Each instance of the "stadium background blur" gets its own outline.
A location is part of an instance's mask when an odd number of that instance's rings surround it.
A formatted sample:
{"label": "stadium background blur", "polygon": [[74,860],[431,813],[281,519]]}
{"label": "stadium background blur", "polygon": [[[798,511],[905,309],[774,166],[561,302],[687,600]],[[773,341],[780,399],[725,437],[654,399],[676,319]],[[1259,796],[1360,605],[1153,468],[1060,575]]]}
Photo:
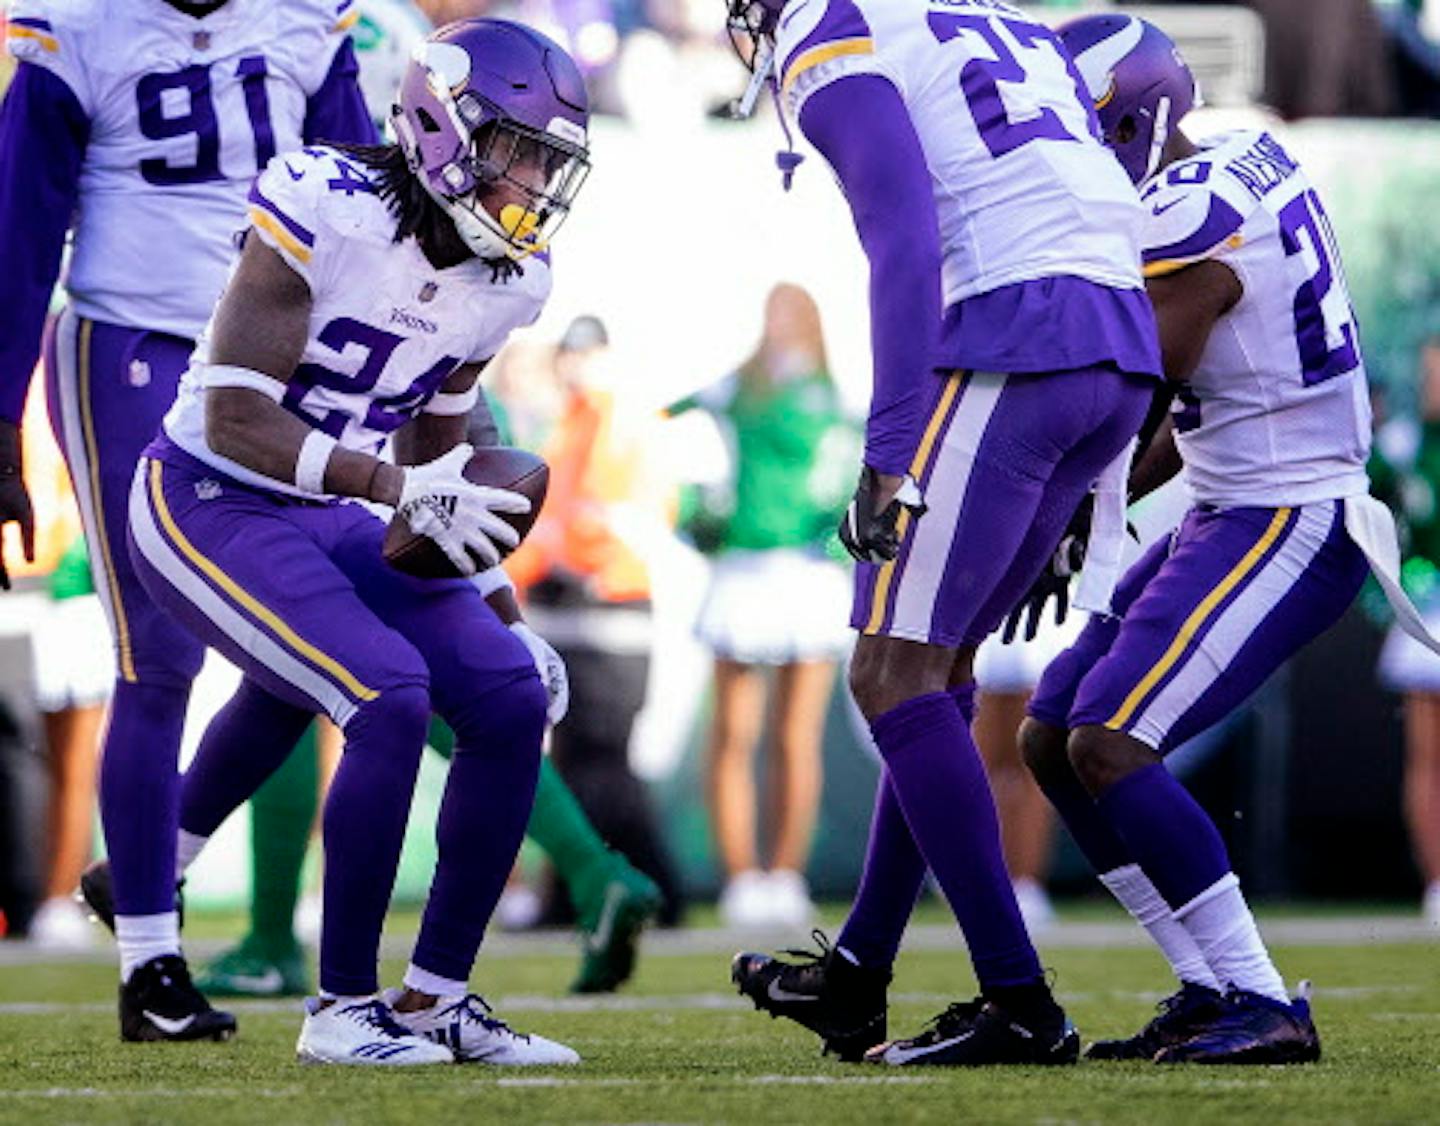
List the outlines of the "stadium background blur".
{"label": "stadium background blur", "polygon": [[[594,172],[558,244],[555,294],[542,320],[519,340],[490,383],[526,444],[538,444],[557,401],[548,354],[574,316],[593,313],[609,328],[608,377],[674,488],[726,474],[726,444],[699,416],[662,424],[659,408],[735,368],[759,334],[762,297],[780,279],[806,286],[821,306],[833,372],[853,413],[862,415],[869,382],[866,271],[841,198],[819,158],[810,156],[785,194],[773,155],[784,141],[768,104],[752,122],[727,121],[724,110],[743,78],[724,40],[719,0],[425,0],[423,15],[404,0],[364,2],[356,36],[366,85],[383,90],[398,80],[408,41],[426,25],[468,15],[509,15],[531,22],[569,46],[588,73],[598,113],[591,136]],[[1260,0],[1246,7],[1191,3],[1134,7],[1174,35],[1196,70],[1208,105],[1186,127],[1194,135],[1257,122],[1279,131],[1324,192],[1344,253],[1381,417],[1397,436],[1385,448],[1412,449],[1422,345],[1440,330],[1440,227],[1428,220],[1440,177],[1440,90],[1440,2],[1371,4],[1370,0]],[[1374,672],[1384,633],[1383,600],[1368,597],[1335,629],[1274,678],[1248,708],[1175,759],[1175,766],[1225,828],[1241,877],[1261,897],[1413,901],[1420,893],[1401,810],[1402,738],[1399,698],[1381,689]],[[632,763],[659,796],[673,852],[694,895],[712,895],[719,881],[699,783],[709,659],[689,632],[705,586],[706,562],[676,535],[654,526],[640,549],[651,564],[657,630],[649,696],[632,744]],[[45,579],[79,526],[38,395],[32,395],[27,424],[27,473],[42,526],[39,558],[0,605],[0,692],[19,729],[0,732],[5,896],[23,901],[42,867],[44,769],[31,672],[33,654],[54,641],[42,623]],[[848,897],[858,875],[876,768],[841,691],[831,701],[825,741],[826,786],[809,876],[819,897]],[[199,909],[239,904],[248,880],[243,812],[229,823],[190,874],[190,904]],[[427,755],[396,897],[421,898],[434,859],[430,842],[443,766]],[[212,657],[192,705],[186,753],[233,683],[234,672]],[[1063,838],[1058,844],[1054,887],[1079,892],[1093,887],[1079,857]],[[1148,504],[1140,522],[1147,536],[1159,535],[1179,511],[1174,493]],[[1094,5],[1061,2],[1032,7],[1045,19],[1064,19]]]}

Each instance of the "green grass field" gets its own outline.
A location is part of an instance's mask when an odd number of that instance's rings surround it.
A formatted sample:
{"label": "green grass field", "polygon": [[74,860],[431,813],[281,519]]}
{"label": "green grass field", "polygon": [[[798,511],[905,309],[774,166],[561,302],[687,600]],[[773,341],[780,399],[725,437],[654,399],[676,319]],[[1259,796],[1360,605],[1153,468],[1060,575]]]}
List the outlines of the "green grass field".
{"label": "green grass field", "polygon": [[[577,1123],[602,1122],[1170,1122],[1356,1123],[1440,1121],[1440,947],[1430,941],[1281,947],[1275,950],[1289,979],[1313,978],[1317,1017],[1326,1046],[1323,1063],[1306,1068],[1164,1068],[1147,1064],[1083,1064],[1073,1069],[999,1069],[966,1073],[841,1065],[818,1056],[816,1041],[800,1029],[756,1013],[730,992],[723,936],[713,936],[714,953],[687,952],[671,942],[647,955],[634,981],[615,998],[566,998],[574,960],[549,942],[533,953],[512,939],[484,958],[476,981],[512,1025],[568,1042],[586,1058],[580,1068],[508,1071],[473,1065],[403,1072],[303,1067],[292,1058],[299,1008],[291,1003],[239,1003],[240,1036],[226,1045],[125,1045],[115,1035],[113,968],[101,959],[64,963],[12,958],[0,964],[0,1122],[155,1123],[322,1123],[492,1121]],[[1087,1039],[1133,1032],[1169,985],[1158,957],[1137,946],[1086,948],[1065,941],[1063,926],[1052,944],[1041,943],[1063,999]],[[968,996],[972,986],[963,951],[926,948],[904,956],[897,971],[891,1030],[909,1034],[952,999]],[[389,962],[385,980],[397,981],[401,963]]]}

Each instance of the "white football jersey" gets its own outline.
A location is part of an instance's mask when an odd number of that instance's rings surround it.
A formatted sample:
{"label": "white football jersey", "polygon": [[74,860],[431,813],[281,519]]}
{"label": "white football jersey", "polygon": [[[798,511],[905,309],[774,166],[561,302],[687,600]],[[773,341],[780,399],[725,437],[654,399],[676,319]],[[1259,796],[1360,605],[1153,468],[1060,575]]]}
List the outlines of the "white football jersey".
{"label": "white football jersey", "polygon": [[786,110],[797,121],[808,96],[847,74],[874,73],[888,78],[900,92],[919,137],[933,181],[942,244],[944,301],[948,306],[970,296],[1039,277],[1071,275],[1116,288],[1139,288],[1138,241],[1141,215],[1132,186],[1112,154],[1100,144],[1094,114],[1072,61],[1052,31],[999,0],[792,0],[780,17],[774,63]]}
{"label": "white football jersey", "polygon": [[82,317],[194,339],[204,324],[225,280],[234,233],[243,226],[246,188],[272,155],[300,146],[307,98],[319,89],[354,17],[354,0],[232,0],[199,20],[159,0],[14,0],[7,43],[17,58],[51,70],[64,80],[90,120],[67,285],[72,303]]}
{"label": "white football jersey", "polygon": [[[326,147],[311,147],[274,158],[251,190],[249,212],[250,232],[271,247],[308,283],[313,301],[303,358],[286,385],[282,405],[347,448],[378,455],[390,434],[415,416],[460,365],[493,357],[513,329],[534,322],[551,290],[549,259],[532,255],[507,277],[475,257],[443,270],[432,266],[413,237],[395,243],[395,220],[377,192],[365,167]],[[211,451],[206,443],[204,371],[209,361],[209,325],[201,336],[163,428],[172,441],[194,456],[241,482],[301,495],[296,486],[265,477]]]}
{"label": "white football jersey", "polygon": [[1145,275],[1157,277],[1210,257],[1232,268],[1244,289],[1243,297],[1213,327],[1196,372],[1177,398],[1172,417],[1190,491],[1197,502],[1221,505],[1298,505],[1366,492],[1371,427],[1368,391],[1356,324],[1335,239],[1319,197],[1298,164],[1269,133],[1242,130],[1204,141],[1197,154],[1168,166],[1143,188]]}

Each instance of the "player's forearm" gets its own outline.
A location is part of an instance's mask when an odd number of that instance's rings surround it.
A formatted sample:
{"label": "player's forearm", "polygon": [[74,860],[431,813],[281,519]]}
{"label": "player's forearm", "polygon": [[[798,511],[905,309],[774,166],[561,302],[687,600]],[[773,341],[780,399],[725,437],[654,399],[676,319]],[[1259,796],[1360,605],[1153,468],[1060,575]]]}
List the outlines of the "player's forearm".
{"label": "player's forearm", "polygon": [[466,438],[466,416],[444,416],[420,414],[395,434],[393,446],[396,463],[400,465],[419,465],[433,460],[443,455]]}
{"label": "player's forearm", "polygon": [[940,239],[928,167],[901,96],[887,80],[871,74],[843,79],[811,95],[801,114],[802,128],[835,169],[850,204],[858,233],[870,264],[870,300],[874,382],[866,435],[865,463],[883,474],[904,474],[910,469],[933,369],[934,348],[941,320]]}
{"label": "player's forearm", "polygon": [[[285,484],[300,484],[302,447],[316,430],[259,392],[245,388],[217,387],[206,391],[206,439],[211,451],[256,473]],[[398,502],[403,485],[404,470],[372,456],[336,445],[329,450],[320,479],[325,493],[374,501],[393,506]]]}
{"label": "player's forearm", "polygon": [[89,132],[89,122],[73,93],[58,76],[34,64],[20,63],[0,111],[0,261],[6,264],[0,275],[0,411],[0,418],[19,423],[37,357],[42,329],[59,268],[66,232],[77,201],[79,176]]}

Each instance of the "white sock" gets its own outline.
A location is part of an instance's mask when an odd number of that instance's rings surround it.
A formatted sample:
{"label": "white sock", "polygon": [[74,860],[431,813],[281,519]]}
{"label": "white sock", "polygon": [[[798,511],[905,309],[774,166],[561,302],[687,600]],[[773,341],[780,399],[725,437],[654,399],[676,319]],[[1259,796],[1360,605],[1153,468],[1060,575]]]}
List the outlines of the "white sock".
{"label": "white sock", "polygon": [[1100,875],[1099,879],[1160,947],[1178,980],[1204,986],[1218,991],[1222,988],[1199,947],[1181,922],[1175,917],[1159,892],[1137,864],[1130,864]]}
{"label": "white sock", "polygon": [[208,836],[202,836],[180,829],[177,836],[176,859],[176,876],[177,882],[181,879],[186,871],[203,849],[209,840]]}
{"label": "white sock", "polygon": [[175,910],[151,915],[137,916],[116,915],[115,930],[121,961],[121,980],[127,982],[136,968],[157,957],[180,954],[178,916]]}
{"label": "white sock", "polygon": [[1214,974],[1225,986],[1259,994],[1288,1004],[1290,1000],[1281,977],[1271,960],[1234,874],[1228,873],[1174,913],[1194,940]]}
{"label": "white sock", "polygon": [[469,992],[468,981],[445,978],[410,963],[403,978],[403,984],[408,988],[417,992],[438,997],[449,997],[464,996]]}

